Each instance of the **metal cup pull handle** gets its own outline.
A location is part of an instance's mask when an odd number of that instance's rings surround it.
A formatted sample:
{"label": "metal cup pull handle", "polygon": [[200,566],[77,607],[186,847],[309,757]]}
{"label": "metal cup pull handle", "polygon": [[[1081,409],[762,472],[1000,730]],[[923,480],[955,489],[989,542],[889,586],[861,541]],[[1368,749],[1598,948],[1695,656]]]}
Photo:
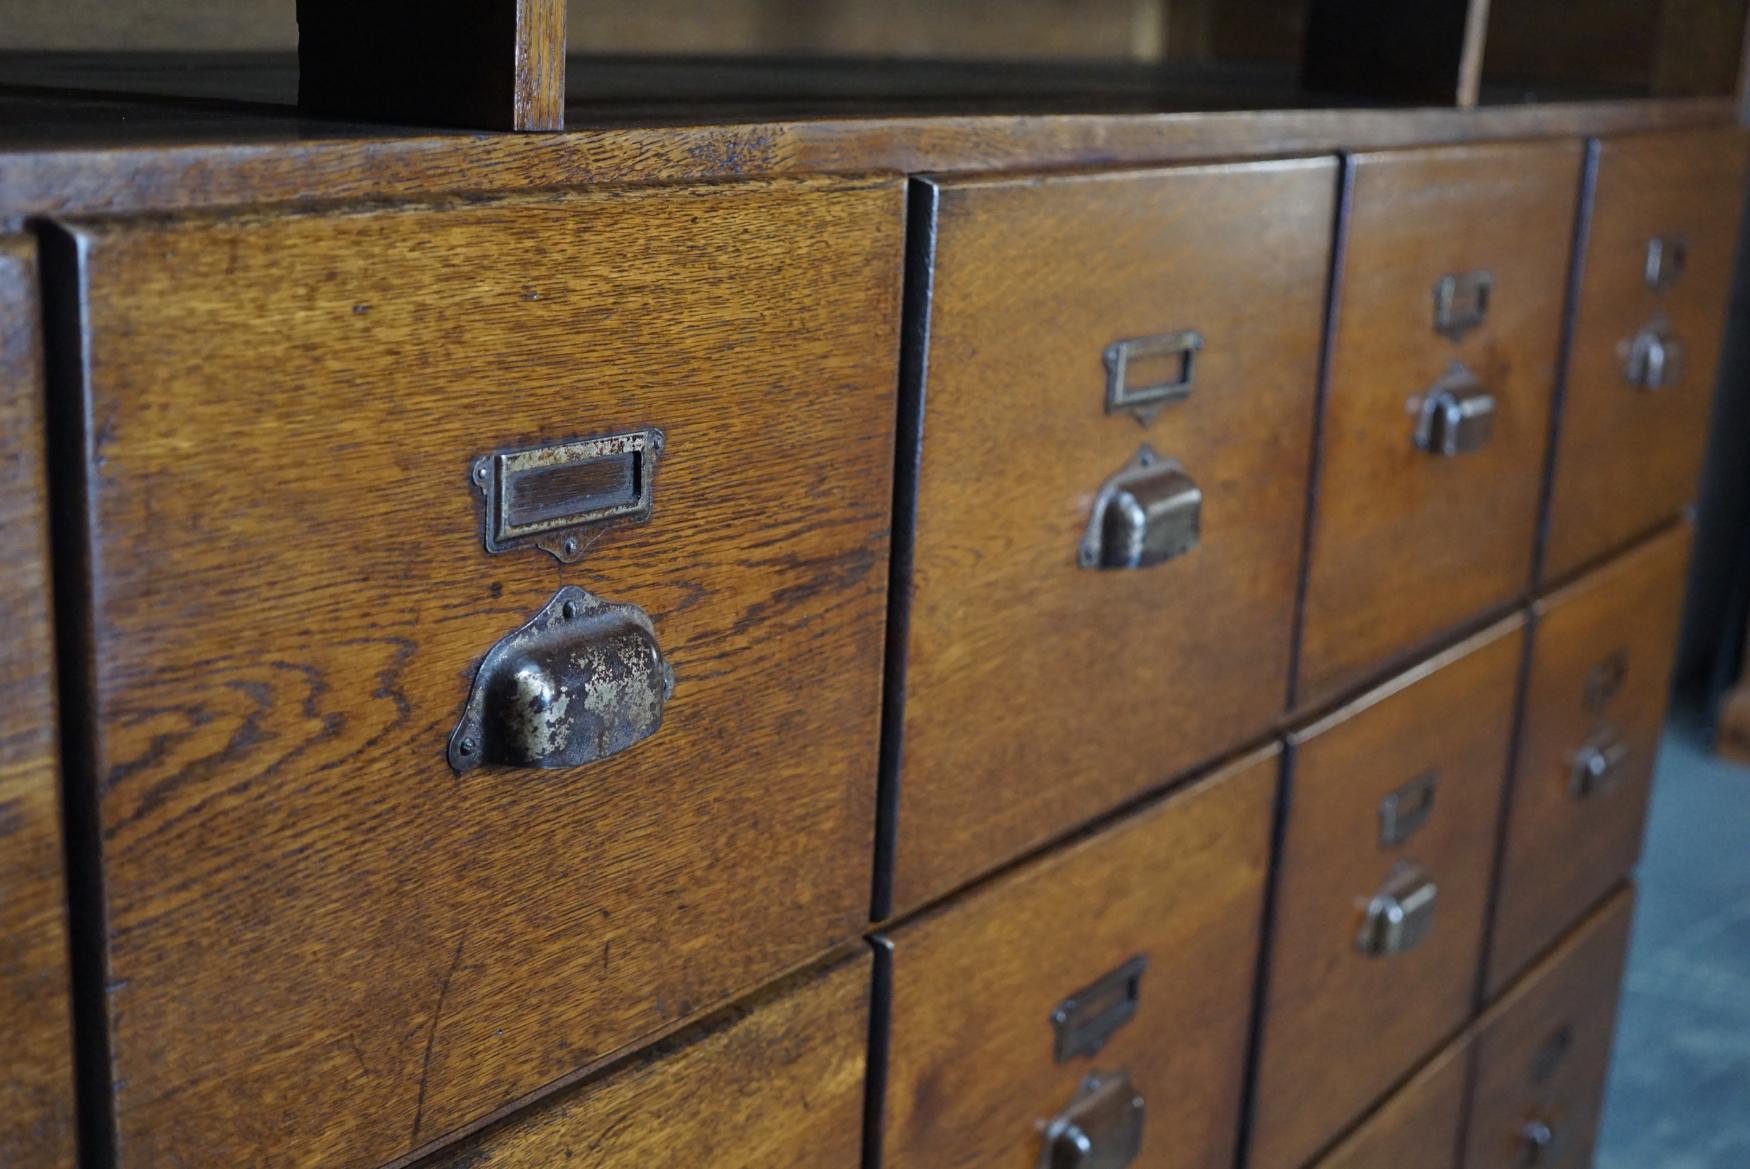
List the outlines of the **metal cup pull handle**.
{"label": "metal cup pull handle", "polygon": [[1662,325],[1655,324],[1644,328],[1626,343],[1625,376],[1630,384],[1645,391],[1656,392],[1676,385],[1682,378],[1686,346]]}
{"label": "metal cup pull handle", "polygon": [[1444,457],[1451,457],[1481,450],[1491,437],[1497,403],[1495,396],[1483,389],[1474,374],[1462,366],[1455,366],[1452,371],[1433,385],[1422,397],[1413,437],[1414,446],[1425,452]]}
{"label": "metal cup pull handle", "polygon": [[1625,776],[1631,752],[1629,746],[1609,727],[1596,735],[1575,753],[1571,762],[1569,790],[1576,799],[1586,799],[1605,793],[1618,785]]}
{"label": "metal cup pull handle", "polygon": [[1087,569],[1138,569],[1163,563],[1194,550],[1200,539],[1203,492],[1178,462],[1161,457],[1145,444],[1130,461],[1100,487],[1078,553],[1078,564]]}
{"label": "metal cup pull handle", "polygon": [[1384,884],[1369,900],[1364,911],[1363,922],[1355,940],[1356,950],[1371,957],[1385,957],[1412,951],[1424,941],[1432,930],[1438,887],[1434,880],[1419,864],[1401,862],[1395,866]]}
{"label": "metal cup pull handle", "polygon": [[1518,1134],[1521,1152],[1520,1165],[1526,1169],[1530,1169],[1551,1164],[1559,1144],[1557,1131],[1549,1121],[1534,1118],[1523,1126]]}
{"label": "metal cup pull handle", "polygon": [[1112,1074],[1092,1073],[1083,1081],[1070,1103],[1044,1126],[1044,1145],[1037,1169],[1125,1169],[1140,1152],[1145,1106],[1142,1096],[1134,1090],[1126,1073],[1122,1071]]}
{"label": "metal cup pull handle", "polygon": [[486,763],[542,769],[582,766],[624,751],[659,730],[665,705],[673,690],[674,676],[660,649],[649,616],[636,605],[609,603],[575,586],[565,586],[528,623],[499,641],[481,661],[462,715],[448,742],[448,761],[458,773]]}

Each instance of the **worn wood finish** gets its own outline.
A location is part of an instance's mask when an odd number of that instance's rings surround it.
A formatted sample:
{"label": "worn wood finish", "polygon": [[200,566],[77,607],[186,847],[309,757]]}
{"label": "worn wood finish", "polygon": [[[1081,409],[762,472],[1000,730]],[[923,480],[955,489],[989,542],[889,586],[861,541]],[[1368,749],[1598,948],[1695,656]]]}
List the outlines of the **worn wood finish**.
{"label": "worn wood finish", "polygon": [[[1735,131],[1612,139],[1601,144],[1554,464],[1544,579],[1561,579],[1666,522],[1694,498],[1705,446],[1715,374],[1724,335],[1746,171],[1746,137]],[[1685,346],[1684,371],[1677,385],[1655,392],[1635,388],[1625,374],[1626,345],[1642,328],[1662,317]],[[1688,244],[1685,270],[1668,288],[1655,291],[1645,278],[1648,243],[1657,236],[1679,236]]]}
{"label": "worn wood finish", "polygon": [[[1297,695],[1303,705],[1340,692],[1409,651],[1519,598],[1529,588],[1580,167],[1580,146],[1566,142],[1359,155],[1354,161],[1354,191],[1324,412]],[[1497,400],[1492,433],[1483,449],[1450,457],[1423,452],[1412,441],[1422,395],[1457,362],[1468,368]],[[1490,271],[1495,281],[1485,321],[1456,343],[1434,331],[1434,287],[1443,275]]]}
{"label": "worn wood finish", "polygon": [[[1522,644],[1522,618],[1512,617],[1292,736],[1286,825],[1278,866],[1250,1162],[1251,1169],[1295,1169],[1306,1164],[1466,1021],[1471,1009],[1491,881],[1501,791],[1507,769]],[[1357,951],[1356,941],[1368,901],[1400,861],[1421,864],[1438,885],[1432,932],[1418,948],[1378,958]],[[1426,822],[1403,843],[1388,846],[1381,839],[1381,804],[1386,796],[1429,771],[1436,774],[1435,804]]]}
{"label": "worn wood finish", "polygon": [[301,108],[320,116],[517,131],[558,130],[564,127],[567,8],[564,0],[429,0],[414,6],[378,0],[297,0]]}
{"label": "worn wood finish", "polygon": [[807,173],[930,172],[1158,163],[1223,157],[1272,156],[1531,137],[1562,137],[1726,124],[1736,119],[1737,103],[1726,99],[1561,103],[1476,109],[1240,109],[1213,112],[944,115],[904,114],[822,120],[817,110],[793,109],[785,121],[770,112],[729,117],[707,105],[667,110],[666,125],[653,125],[651,115],[570,119],[583,133],[499,136],[363,133],[362,128],[206,108],[0,96],[0,204],[0,218],[42,214],[85,214],[500,192],[591,184],[698,180]]}
{"label": "worn wood finish", "polygon": [[1625,889],[1596,911],[1546,961],[1531,972],[1485,1015],[1478,1025],[1475,1043],[1476,1070],[1466,1144],[1466,1169],[1519,1169],[1527,1163],[1524,1126],[1539,1120],[1551,1128],[1555,1137],[1538,1169],[1588,1169],[1592,1164],[1597,1121],[1605,1085],[1620,985],[1632,917],[1633,891]]}
{"label": "worn wood finish", "polygon": [[75,1163],[70,985],[59,779],[59,749],[43,442],[42,358],[36,250],[28,236],[0,236],[0,567],[0,616],[7,634],[0,642],[0,940],[0,1020],[4,1020],[6,1057],[0,1061],[0,1163],[14,1169],[70,1169]]}
{"label": "worn wood finish", "polygon": [[[882,1165],[885,1169],[932,1169],[943,1165],[1024,1169],[1041,1163],[1041,1125],[1066,1105],[1091,1070],[1126,1070],[1147,1107],[1138,1164],[1171,1169],[1231,1165],[1237,1131],[1252,987],[1279,759],[1274,747],[1232,764],[1201,783],[893,932],[892,1009]],[[1136,1012],[1093,1054],[1055,1063],[1052,1012],[1063,1000],[1140,954],[1149,961],[1138,988]]]}
{"label": "worn wood finish", "polygon": [[1314,90],[1465,106],[1475,105],[1489,0],[1438,0],[1411,5],[1365,0],[1311,0],[1307,12],[1303,64],[1305,82]]}
{"label": "worn wood finish", "polygon": [[1470,1040],[1468,1035],[1452,1043],[1425,1066],[1317,1165],[1321,1169],[1456,1169],[1460,1152],[1458,1143],[1465,1120],[1466,1089],[1470,1066]]}
{"label": "worn wood finish", "polygon": [[423,1169],[543,1169],[562,1164],[569,1169],[648,1169],[711,1166],[723,1169],[854,1169],[860,1160],[872,963],[867,948],[860,945],[851,959],[767,991],[628,1059],[599,1078],[575,1087],[421,1163]]}
{"label": "worn wood finish", "polygon": [[[1490,951],[1487,989],[1492,997],[1630,871],[1640,852],[1647,801],[1665,717],[1693,532],[1683,523],[1537,604],[1524,722],[1512,788]],[[1621,743],[1628,753],[1607,789],[1582,798],[1573,791],[1571,779],[1576,754],[1592,741]]]}
{"label": "worn wood finish", "polygon": [[[184,1148],[256,1166],[374,1164],[417,1147],[683,1021],[857,933],[865,922],[872,850],[903,199],[896,181],[734,184],[325,215],[77,223],[88,351],[86,448],[91,477],[96,762],[110,918],[107,963],[121,1166],[150,1166]],[[483,652],[545,604],[563,582],[646,609],[678,681],[660,733],[626,753],[572,772],[449,771],[444,748]],[[666,430],[649,524],[608,530],[572,568],[532,549],[488,557],[468,466],[478,453],[647,425]]]}
{"label": "worn wood finish", "polygon": [[[922,381],[922,450],[917,477],[894,900],[898,910],[917,905],[1266,730],[1280,713],[1285,687],[1336,176],[1332,159],[1129,173],[943,181],[924,187],[934,245]],[[1091,570],[1076,557],[1097,491],[1145,445],[1182,463],[1204,492],[1201,543],[1187,554],[1144,570]],[[1131,415],[1106,413],[1107,344],[1189,329],[1203,333],[1190,395],[1142,427]]]}

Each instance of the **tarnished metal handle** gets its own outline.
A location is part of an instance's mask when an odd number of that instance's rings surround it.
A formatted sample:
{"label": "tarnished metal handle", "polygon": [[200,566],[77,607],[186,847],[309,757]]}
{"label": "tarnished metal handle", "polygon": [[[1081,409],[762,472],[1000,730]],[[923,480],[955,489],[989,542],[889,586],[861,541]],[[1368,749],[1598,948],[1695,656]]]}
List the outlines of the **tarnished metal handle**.
{"label": "tarnished metal handle", "polygon": [[1418,864],[1404,862],[1395,866],[1385,883],[1369,900],[1365,908],[1363,922],[1355,940],[1356,949],[1369,956],[1384,957],[1407,952],[1419,946],[1432,930],[1438,888],[1431,876]]}
{"label": "tarnished metal handle", "polygon": [[1160,456],[1147,444],[1099,489],[1078,553],[1078,564],[1087,569],[1134,569],[1154,566],[1195,549],[1200,539],[1203,492],[1178,462]]}
{"label": "tarnished metal handle", "polygon": [[561,768],[585,765],[625,750],[658,731],[675,679],[660,649],[649,616],[635,605],[608,603],[575,586],[565,586],[528,623],[499,641],[482,660],[461,719],[449,739],[448,760],[458,773],[486,763],[533,768]]}
{"label": "tarnished metal handle", "polygon": [[1676,385],[1682,378],[1686,346],[1660,322],[1645,327],[1626,343],[1624,370],[1628,383],[1643,390],[1655,392]]}
{"label": "tarnished metal handle", "polygon": [[1423,395],[1413,436],[1414,445],[1420,450],[1440,456],[1450,457],[1481,450],[1491,436],[1497,404],[1496,398],[1482,388],[1476,376],[1462,366],[1455,365],[1451,371],[1437,382]]}
{"label": "tarnished metal handle", "polygon": [[1127,1074],[1122,1071],[1113,1074],[1093,1073],[1085,1079],[1069,1105],[1045,1125],[1045,1139],[1038,1169],[1125,1169],[1140,1153],[1145,1107],[1143,1097],[1134,1090]]}
{"label": "tarnished metal handle", "polygon": [[1569,789],[1574,798],[1583,799],[1595,796],[1614,788],[1623,778],[1631,752],[1629,746],[1610,728],[1606,727],[1585,744],[1572,758]]}
{"label": "tarnished metal handle", "polygon": [[1551,1123],[1537,1118],[1525,1124],[1520,1130],[1521,1166],[1530,1169],[1549,1164],[1558,1147],[1557,1133]]}

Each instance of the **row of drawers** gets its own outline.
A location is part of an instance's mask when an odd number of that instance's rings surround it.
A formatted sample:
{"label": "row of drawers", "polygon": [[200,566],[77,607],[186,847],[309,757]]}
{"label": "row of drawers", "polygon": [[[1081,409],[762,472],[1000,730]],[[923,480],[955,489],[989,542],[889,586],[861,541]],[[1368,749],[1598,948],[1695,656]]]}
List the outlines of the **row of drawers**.
{"label": "row of drawers", "polygon": [[[913,908],[1264,727],[1284,706],[1316,707],[1530,590],[1547,489],[1546,581],[1559,580],[1666,521],[1692,498],[1709,411],[1742,186],[1742,143],[1714,136],[1606,142],[1584,187],[1580,146],[1564,143],[1359,155],[1339,193],[1329,159],[1117,175],[956,179],[927,185],[920,207],[930,275],[915,383],[916,511],[908,577],[895,579],[907,624],[892,900],[879,910]],[[1103,504],[1195,545],[1142,572],[1078,571],[1071,558]],[[1626,365],[1638,339],[1656,333],[1683,347],[1694,367],[1638,389]],[[1560,425],[1550,440],[1579,195],[1590,191]],[[1344,226],[1327,329],[1326,293],[1338,199]],[[1322,343],[1330,366],[1323,405],[1314,402]],[[1448,443],[1430,433],[1448,408],[1456,418]],[[1121,470],[1158,455],[1151,479]],[[1316,461],[1311,512],[1305,505],[1309,458]],[[1151,354],[1119,368],[1118,353]]]}
{"label": "row of drawers", "polygon": [[[852,939],[880,920],[927,904],[1083,823],[1284,726],[1292,673],[1301,711],[1336,697],[1528,593],[1574,224],[1589,223],[1550,510],[1549,580],[1658,525],[1689,498],[1705,413],[1743,161],[1736,133],[1609,142],[1597,150],[1592,214],[1576,218],[1586,154],[1577,143],[1518,145],[1097,175],[917,182],[902,352],[903,182],[885,177],[534,196],[454,205],[66,223],[45,232],[53,484],[58,498],[69,725],[80,729],[69,792],[94,989],[89,1006],[115,1090],[101,1101],[123,1166],[168,1163],[189,1146],[260,1165],[380,1165],[608,1060]],[[1414,446],[1422,393],[1458,361],[1478,374],[1497,404],[1489,441],[1449,459]],[[475,753],[539,752],[554,708],[606,696],[588,768],[474,767]],[[612,685],[536,709],[529,695],[580,660],[569,627],[632,647]],[[1656,393],[1629,385],[1616,346],[1655,320],[1689,348],[1688,373]],[[1133,500],[1179,527],[1142,540],[1145,572],[1093,570]],[[1442,279],[1489,273],[1486,312],[1458,341],[1432,327]],[[1584,888],[1524,929],[1502,979],[1576,913]],[[514,670],[476,684],[487,650],[552,600],[537,636],[506,648]],[[1328,280],[1339,252],[1327,395],[1316,402]],[[901,381],[899,521],[889,594],[896,381]],[[579,528],[546,524],[580,496],[617,518]],[[1180,470],[1107,482],[1147,447]],[[1606,489],[1622,497],[1596,526],[1563,517]],[[1649,279],[1648,240],[1686,257]],[[1298,670],[1294,632],[1303,561],[1308,565]],[[474,722],[472,695],[506,710]]]}
{"label": "row of drawers", "polygon": [[[1344,709],[876,937],[874,970],[861,958],[757,999],[687,1040],[446,1152],[435,1165],[528,1165],[573,1148],[585,1163],[856,1165],[856,1132],[869,1125],[866,1169],[985,1165],[1198,1167],[1234,1164],[1250,1079],[1249,1169],[1448,1169],[1464,1146],[1472,1169],[1587,1165],[1627,930],[1629,894],[1616,893],[1634,858],[1663,704],[1689,532],[1678,526],[1533,607],[1394,679]],[[1517,764],[1509,769],[1527,627],[1533,642]],[[1609,768],[1586,767],[1590,746],[1608,741]],[[1506,834],[1497,837],[1504,782],[1512,773]],[[864,1120],[864,1043],[871,1042],[869,1108]],[[1479,981],[1493,1004],[1478,1017]],[[1459,1144],[1470,1091],[1469,1137]]]}
{"label": "row of drawers", "polygon": [[[886,1003],[866,954],[774,990],[654,1051],[634,1066],[560,1096],[549,1108],[515,1117],[427,1163],[427,1169],[515,1169],[565,1162],[585,1169],[630,1165],[783,1165],[803,1169],[847,1169],[860,1163],[865,1094],[865,1044],[871,1002]],[[1111,1138],[1136,1139],[1138,1166],[1226,1166],[1233,1151],[1231,1134],[1215,1135],[1211,1127],[1235,1117],[1239,1084],[1218,1045],[1185,1005],[1161,1012],[1155,994],[1180,995],[1178,987],[1148,986],[1149,1000],[1096,1058],[1057,1065],[1040,983],[1028,980],[1021,997],[988,1007],[921,1053],[902,1046],[938,1020],[914,1008],[897,982],[891,1010],[912,1029],[893,1031],[883,1166],[999,1165],[1064,1167],[1114,1164]],[[1585,1169],[1591,1153],[1633,896],[1626,889],[1601,906],[1555,951],[1317,1164],[1317,1169]],[[1090,1157],[1047,1159],[1041,1149],[1072,1126],[1089,1139]],[[964,1046],[951,1066],[940,1053],[957,1041]],[[993,965],[1015,958],[1012,947],[992,954]],[[895,957],[892,976],[906,970],[906,957]],[[975,989],[1009,989],[984,978]],[[918,1140],[933,1134],[943,1142],[920,1147]],[[968,1129],[989,1143],[970,1145]],[[973,998],[962,986],[955,1002]]]}

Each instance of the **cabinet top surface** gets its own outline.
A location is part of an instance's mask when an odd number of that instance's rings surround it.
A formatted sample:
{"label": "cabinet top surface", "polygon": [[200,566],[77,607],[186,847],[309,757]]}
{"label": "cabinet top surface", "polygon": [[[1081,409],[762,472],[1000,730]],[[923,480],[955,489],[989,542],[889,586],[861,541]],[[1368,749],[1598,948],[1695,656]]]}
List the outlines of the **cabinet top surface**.
{"label": "cabinet top surface", "polygon": [[1044,67],[1011,63],[614,59],[573,61],[566,132],[523,135],[314,120],[296,110],[296,61],[288,54],[0,54],[0,219],[370,200],[601,184],[689,181],[796,173],[943,172],[1135,164],[1548,136],[1580,136],[1733,124],[1736,109],[1730,98],[1626,99],[1455,108],[1353,105],[1300,89],[1283,73],[1251,68],[1150,69],[1104,63]]}

